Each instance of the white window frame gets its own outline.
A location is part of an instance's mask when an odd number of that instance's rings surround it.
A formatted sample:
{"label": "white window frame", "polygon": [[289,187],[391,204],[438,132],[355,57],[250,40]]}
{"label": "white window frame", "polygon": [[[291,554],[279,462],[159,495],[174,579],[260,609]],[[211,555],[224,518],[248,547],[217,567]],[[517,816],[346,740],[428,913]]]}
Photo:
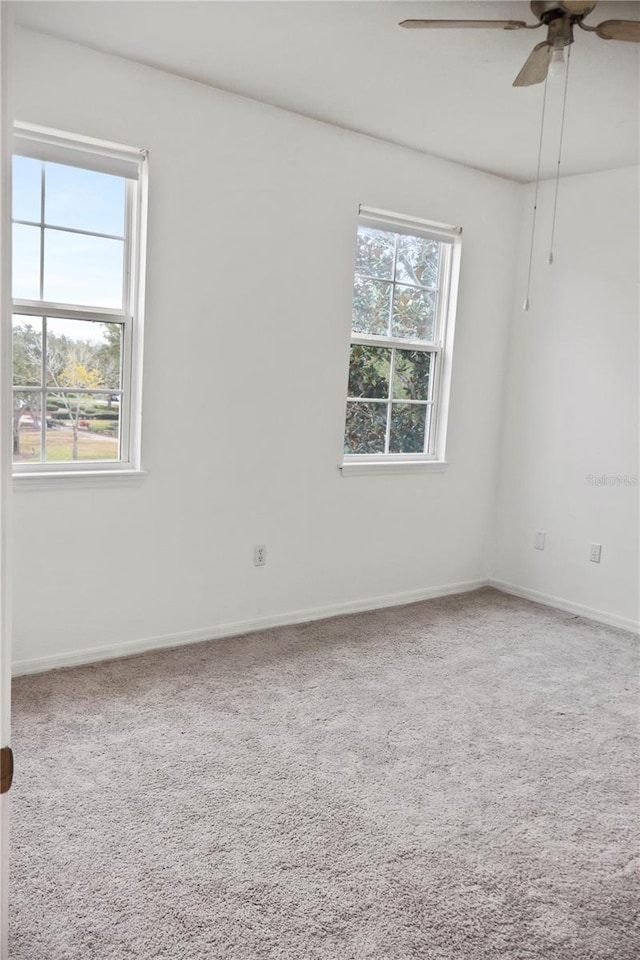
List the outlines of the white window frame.
{"label": "white window frame", "polygon": [[[397,338],[389,336],[367,335],[351,332],[350,346],[357,344],[429,352],[432,356],[427,403],[430,408],[428,423],[429,436],[427,450],[419,453],[343,454],[341,468],[343,475],[376,472],[403,472],[407,469],[422,469],[441,470],[446,467],[446,440],[453,346],[461,252],[462,228],[378,209],[360,206],[357,227],[367,227],[393,233],[423,237],[440,243],[439,273],[435,312],[435,335],[432,341]],[[390,384],[394,376],[391,368]]]}
{"label": "white window frame", "polygon": [[[125,205],[123,295],[121,309],[105,308],[40,300],[12,299],[13,315],[118,322],[123,328],[120,390],[78,389],[74,393],[121,393],[119,430],[120,460],[13,463],[14,480],[44,481],[70,479],[83,480],[142,476],[141,459],[142,358],[148,174],[148,151],[17,121],[14,125],[14,154],[51,162],[62,163],[125,177]],[[47,225],[41,208],[42,222],[15,220],[11,222],[39,226],[43,232]],[[89,231],[55,227],[66,232],[100,236]],[[43,370],[46,356],[46,336],[43,322]],[[47,395],[44,378],[39,389],[44,402]],[[43,401],[42,418],[44,431],[46,405]]]}

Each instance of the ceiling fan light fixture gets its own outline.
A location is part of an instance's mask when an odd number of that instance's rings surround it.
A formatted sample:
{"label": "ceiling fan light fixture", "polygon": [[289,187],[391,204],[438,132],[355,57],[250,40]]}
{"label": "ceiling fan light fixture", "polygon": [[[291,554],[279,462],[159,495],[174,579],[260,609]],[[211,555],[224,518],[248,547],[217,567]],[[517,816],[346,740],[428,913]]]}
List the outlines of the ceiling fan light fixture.
{"label": "ceiling fan light fixture", "polygon": [[566,63],[564,53],[564,45],[554,45],[551,54],[548,70],[548,75],[549,79],[554,80],[562,79],[564,76],[566,68]]}

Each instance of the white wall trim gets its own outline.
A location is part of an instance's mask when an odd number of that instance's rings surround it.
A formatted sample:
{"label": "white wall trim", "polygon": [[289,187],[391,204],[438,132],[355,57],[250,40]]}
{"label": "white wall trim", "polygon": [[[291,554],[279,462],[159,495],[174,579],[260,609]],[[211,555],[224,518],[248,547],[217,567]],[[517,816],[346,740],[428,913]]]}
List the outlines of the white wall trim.
{"label": "white wall trim", "polygon": [[489,578],[487,584],[502,592],[587,618],[602,623],[629,631],[635,634],[640,633],[640,622],[580,604],[561,598],[497,579]]}
{"label": "white wall trim", "polygon": [[238,636],[271,628],[320,620],[346,614],[363,612],[473,591],[487,586],[487,580],[483,578],[429,588],[340,603],[332,605],[224,624],[216,626],[122,642],[42,657],[13,661],[13,676],[45,671],[134,655],[152,650],[175,647],[210,640]]}
{"label": "white wall trim", "polygon": [[119,469],[120,470],[62,472],[18,473],[13,473],[13,493],[38,490],[67,489],[77,490],[82,487],[87,487],[93,489],[97,487],[109,487],[116,488],[124,484],[128,485],[140,483],[148,476],[148,471]]}
{"label": "white wall trim", "polygon": [[402,474],[429,473],[441,473],[446,471],[448,467],[448,462],[436,460],[391,461],[365,462],[361,463],[345,460],[339,467],[343,477],[362,476],[382,474]]}

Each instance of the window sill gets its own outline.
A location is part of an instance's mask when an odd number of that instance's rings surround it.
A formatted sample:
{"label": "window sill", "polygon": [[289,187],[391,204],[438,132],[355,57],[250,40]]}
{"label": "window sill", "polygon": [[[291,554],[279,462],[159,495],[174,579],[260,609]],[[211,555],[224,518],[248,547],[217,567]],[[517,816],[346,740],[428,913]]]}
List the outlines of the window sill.
{"label": "window sill", "polygon": [[448,462],[432,460],[412,460],[410,461],[366,462],[360,463],[352,461],[345,462],[339,467],[343,477],[372,475],[376,474],[427,473],[441,473],[446,471],[448,467]]}
{"label": "window sill", "polygon": [[140,483],[146,478],[149,472],[141,470],[125,470],[97,471],[78,471],[39,473],[21,473],[13,475],[13,490],[56,489],[75,489],[81,487],[115,487]]}

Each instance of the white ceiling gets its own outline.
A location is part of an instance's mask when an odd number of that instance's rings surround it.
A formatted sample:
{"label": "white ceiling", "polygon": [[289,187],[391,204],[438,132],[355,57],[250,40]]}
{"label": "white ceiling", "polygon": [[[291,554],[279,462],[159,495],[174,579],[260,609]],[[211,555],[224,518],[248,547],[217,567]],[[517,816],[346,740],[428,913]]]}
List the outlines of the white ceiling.
{"label": "white ceiling", "polygon": [[[510,85],[534,44],[545,38],[545,31],[406,31],[396,26],[404,17],[507,18],[534,21],[527,2],[405,2],[398,0],[335,2],[312,0],[220,0],[177,2],[171,0],[70,2],[34,0],[12,4],[17,24],[135,60],[264,102],[521,181],[535,178],[543,86],[515,89]],[[619,167],[638,162],[640,44],[602,40],[578,29],[572,50],[563,153],[563,173],[575,173]],[[545,138],[543,176],[552,176],[556,166],[557,128],[563,83],[549,85],[549,133]],[[601,2],[586,22],[595,23],[611,18],[640,19],[640,2]]]}

